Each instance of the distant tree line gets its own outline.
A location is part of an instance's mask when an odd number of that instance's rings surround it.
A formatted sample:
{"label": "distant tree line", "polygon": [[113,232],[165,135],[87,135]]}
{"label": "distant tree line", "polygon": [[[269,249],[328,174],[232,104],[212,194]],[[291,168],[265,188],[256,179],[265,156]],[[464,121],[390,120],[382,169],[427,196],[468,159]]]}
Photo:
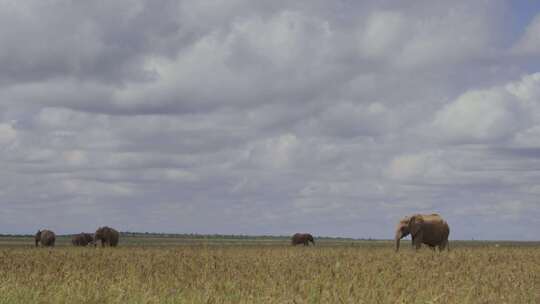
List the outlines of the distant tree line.
{"label": "distant tree line", "polygon": [[[291,236],[279,235],[276,236],[272,235],[258,235],[214,234],[183,233],[167,233],[145,232],[134,232],[126,231],[119,234],[124,237],[137,237],[168,238],[191,239],[226,239],[249,240],[289,240]],[[376,240],[369,238],[366,239],[362,238],[327,237],[322,236],[317,236],[317,239],[322,240],[354,241],[355,240]],[[0,237],[22,238],[33,237],[33,234],[0,234]],[[65,234],[57,236],[61,237],[67,237],[75,234]]]}

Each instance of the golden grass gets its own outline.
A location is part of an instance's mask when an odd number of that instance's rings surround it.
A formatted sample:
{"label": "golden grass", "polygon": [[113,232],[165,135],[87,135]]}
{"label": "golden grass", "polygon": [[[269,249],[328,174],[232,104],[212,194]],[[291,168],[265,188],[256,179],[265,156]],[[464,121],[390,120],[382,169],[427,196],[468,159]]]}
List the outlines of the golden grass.
{"label": "golden grass", "polygon": [[151,248],[135,247],[120,247],[115,249],[58,247],[53,249],[8,248],[0,249],[0,303],[393,303],[540,303],[540,247],[457,248],[450,252],[437,253],[425,248],[416,253],[407,247],[397,254],[389,247],[344,247],[236,246],[176,246]]}

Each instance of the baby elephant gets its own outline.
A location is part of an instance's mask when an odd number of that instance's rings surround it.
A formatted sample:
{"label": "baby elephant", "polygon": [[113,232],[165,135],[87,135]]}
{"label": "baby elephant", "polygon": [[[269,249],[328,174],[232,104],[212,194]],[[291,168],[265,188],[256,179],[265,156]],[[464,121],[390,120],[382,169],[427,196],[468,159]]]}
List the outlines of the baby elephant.
{"label": "baby elephant", "polygon": [[86,246],[89,244],[94,244],[94,238],[92,234],[88,233],[81,233],[79,234],[73,235],[72,240],[72,244],[75,246]]}
{"label": "baby elephant", "polygon": [[49,230],[43,229],[45,230],[38,230],[38,231],[35,235],[35,246],[38,247],[40,242],[42,247],[54,247],[56,237],[54,232]]}

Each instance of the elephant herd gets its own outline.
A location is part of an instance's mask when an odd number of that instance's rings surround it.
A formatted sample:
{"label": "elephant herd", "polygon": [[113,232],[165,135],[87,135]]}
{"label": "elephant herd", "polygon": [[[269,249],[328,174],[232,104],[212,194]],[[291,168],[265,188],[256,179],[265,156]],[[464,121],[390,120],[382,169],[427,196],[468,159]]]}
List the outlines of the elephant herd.
{"label": "elephant herd", "polygon": [[[445,249],[449,250],[448,239],[450,231],[448,224],[439,214],[415,214],[401,219],[397,226],[395,236],[395,252],[399,251],[400,244],[400,240],[410,234],[412,239],[412,244],[415,249],[419,249],[423,243],[433,249],[437,248],[441,251]],[[101,241],[102,247],[108,246],[113,247],[117,246],[119,241],[119,232],[112,228],[105,226],[98,228],[94,234],[86,233],[75,234],[72,238],[72,244],[75,246],[83,246],[92,245],[97,246],[97,242]],[[54,246],[56,237],[53,231],[47,230],[39,230],[35,236],[35,246],[38,247],[40,243],[45,247]],[[310,243],[316,245],[312,235],[308,233],[295,233],[290,240],[293,246],[301,244],[308,247]]]}
{"label": "elephant herd", "polygon": [[[450,231],[448,223],[439,215],[434,213],[425,215],[421,214],[416,214],[402,218],[397,225],[395,236],[395,252],[399,251],[400,244],[400,240],[410,234],[412,239],[412,244],[415,249],[419,249],[423,243],[433,249],[437,248],[441,251],[445,249],[449,250],[448,238]],[[302,233],[297,233],[292,236],[291,242],[292,246],[302,244],[305,246],[309,246],[310,241],[314,246],[315,244],[312,234]]]}
{"label": "elephant herd", "polygon": [[[101,240],[102,247],[108,246],[113,247],[117,247],[119,240],[119,232],[112,228],[105,226],[103,227],[99,227],[94,234],[88,233],[82,233],[73,235],[72,240],[72,245],[77,246],[83,246],[92,245],[97,246],[97,242]],[[55,244],[56,236],[54,232],[50,230],[39,230],[35,235],[35,246],[38,247],[40,243],[42,247],[53,247]]]}

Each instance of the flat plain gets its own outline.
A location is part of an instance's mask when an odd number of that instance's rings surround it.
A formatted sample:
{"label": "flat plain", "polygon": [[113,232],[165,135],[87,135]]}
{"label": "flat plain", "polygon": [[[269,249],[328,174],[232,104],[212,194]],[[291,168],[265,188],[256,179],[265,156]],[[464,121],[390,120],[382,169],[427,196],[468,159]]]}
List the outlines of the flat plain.
{"label": "flat plain", "polygon": [[286,238],[259,239],[195,238],[187,239],[171,237],[123,237],[119,248],[77,248],[69,246],[69,237],[60,237],[56,248],[33,248],[31,237],[1,237],[0,242],[0,303],[531,303],[540,303],[540,244],[508,242],[451,242],[451,252],[436,252],[424,247],[416,253],[407,242],[402,242],[400,253],[394,253],[391,241],[321,240],[313,247],[291,247]]}

